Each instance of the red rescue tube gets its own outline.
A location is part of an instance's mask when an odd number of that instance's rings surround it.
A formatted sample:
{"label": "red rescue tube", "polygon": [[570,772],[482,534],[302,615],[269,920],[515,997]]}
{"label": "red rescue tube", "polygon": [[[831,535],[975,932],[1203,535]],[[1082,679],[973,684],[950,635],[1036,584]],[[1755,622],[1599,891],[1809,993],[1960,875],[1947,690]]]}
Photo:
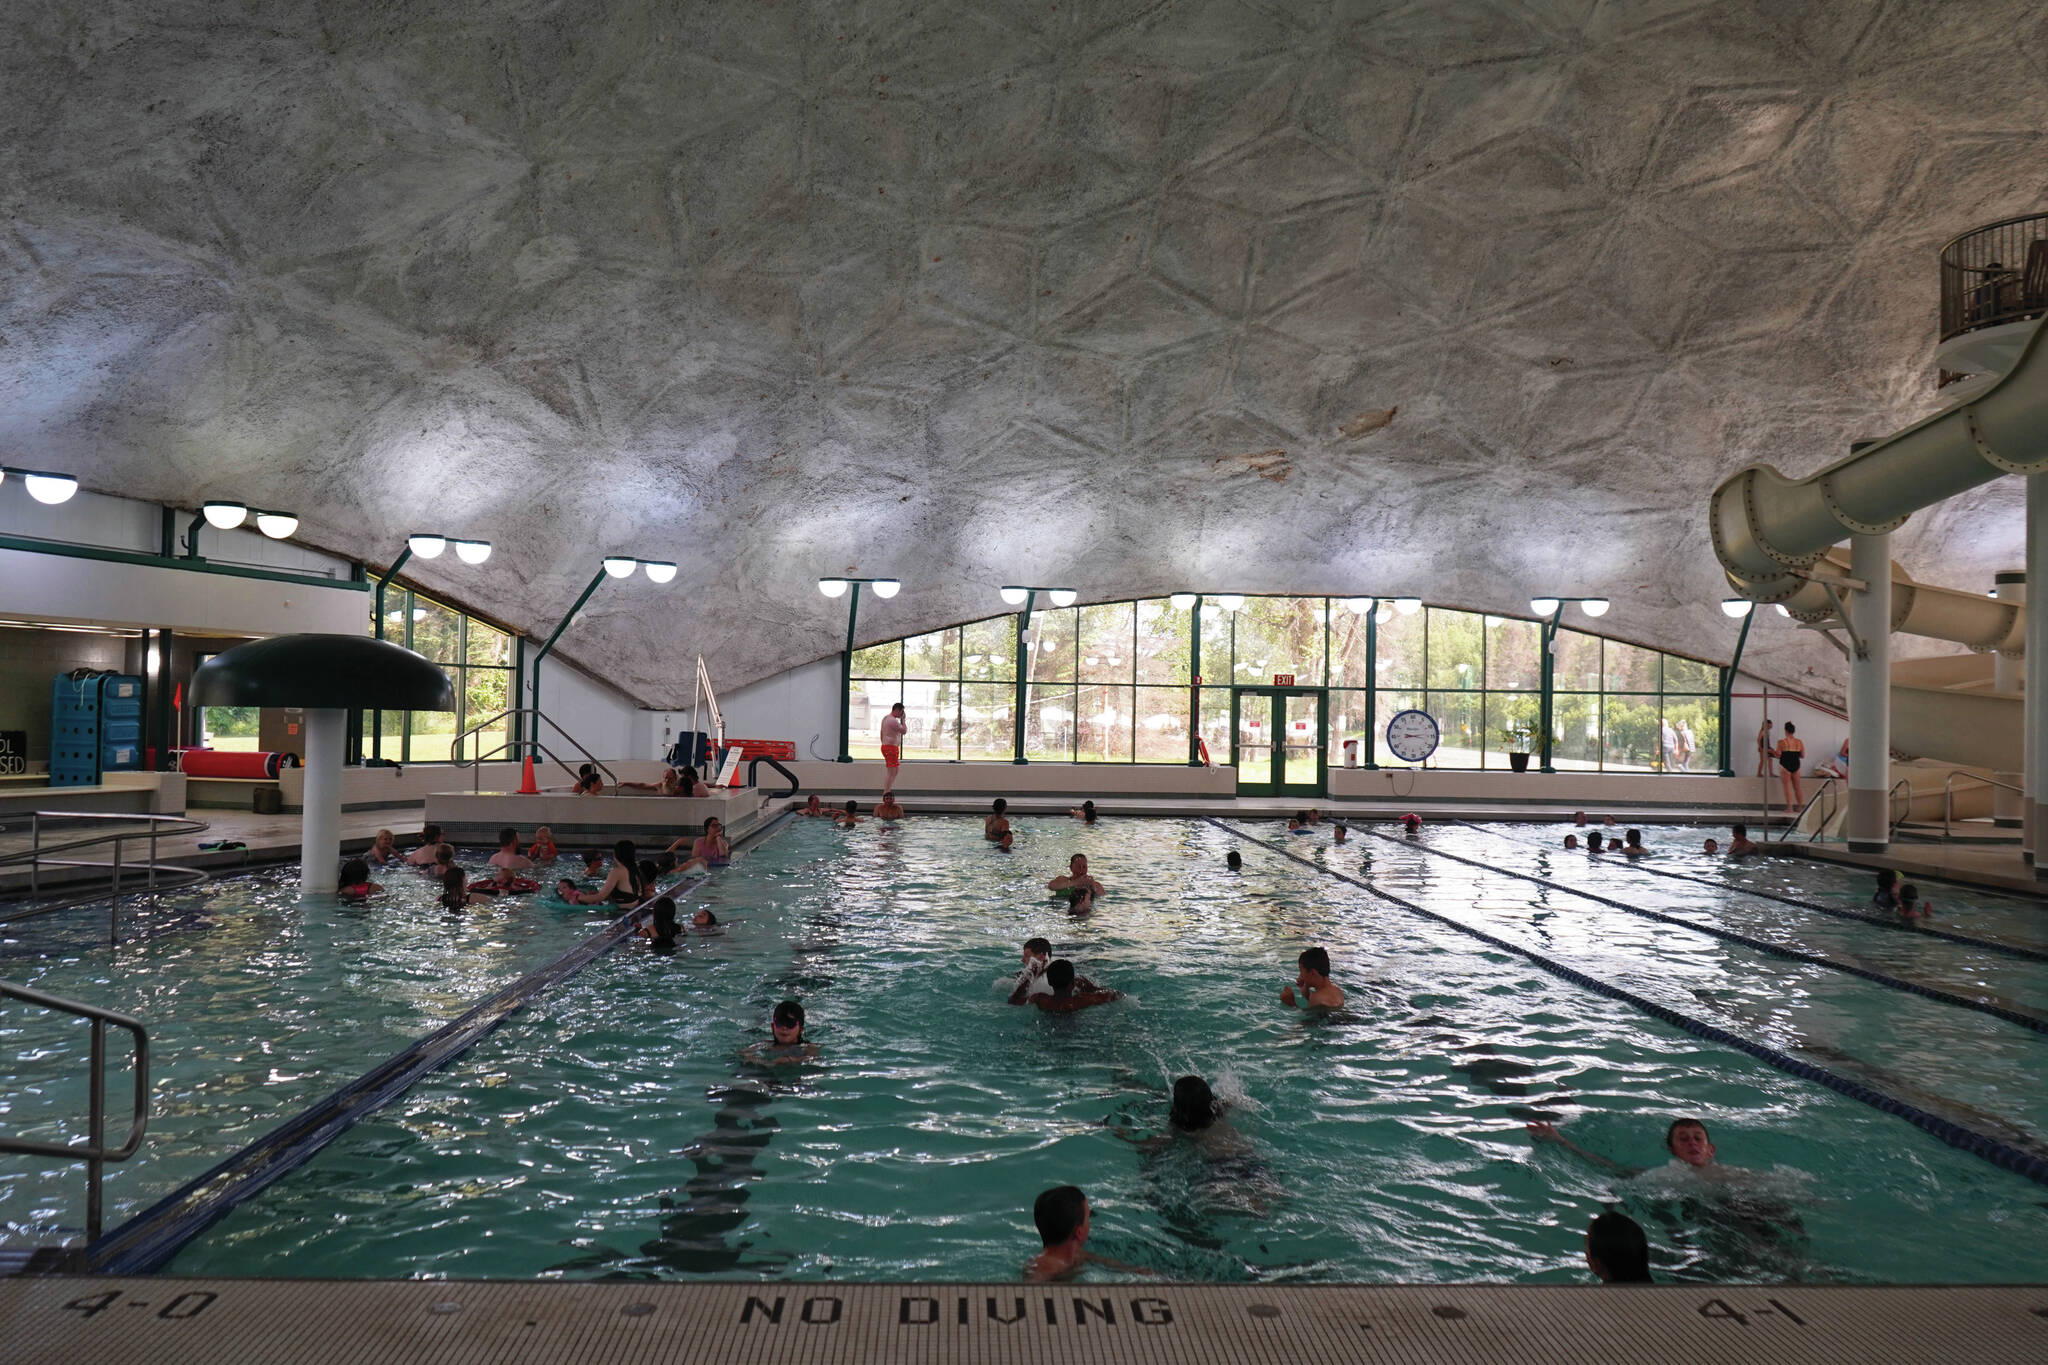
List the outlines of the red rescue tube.
{"label": "red rescue tube", "polygon": [[296,763],[295,756],[274,752],[235,752],[204,749],[186,749],[179,753],[179,770],[191,777],[219,778],[249,780],[275,780],[286,761]]}

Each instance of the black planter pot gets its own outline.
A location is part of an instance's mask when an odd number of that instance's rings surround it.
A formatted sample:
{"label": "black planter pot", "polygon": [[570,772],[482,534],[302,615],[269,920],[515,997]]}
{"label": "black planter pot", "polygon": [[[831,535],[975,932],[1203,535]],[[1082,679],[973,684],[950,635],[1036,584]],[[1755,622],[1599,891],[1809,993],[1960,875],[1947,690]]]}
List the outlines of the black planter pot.
{"label": "black planter pot", "polygon": [[1523,752],[1512,752],[1507,755],[1512,772],[1523,773],[1528,770],[1530,754]]}

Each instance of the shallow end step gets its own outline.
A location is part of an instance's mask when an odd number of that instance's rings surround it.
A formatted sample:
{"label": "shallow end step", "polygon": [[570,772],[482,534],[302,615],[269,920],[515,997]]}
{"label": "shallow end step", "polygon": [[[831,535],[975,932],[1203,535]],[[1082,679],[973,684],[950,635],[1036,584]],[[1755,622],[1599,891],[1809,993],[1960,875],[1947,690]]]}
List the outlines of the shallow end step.
{"label": "shallow end step", "polygon": [[2048,1359],[2048,1287],[1832,1287],[1708,1285],[1641,1287],[1184,1285],[1147,1280],[1114,1284],[720,1284],[446,1281],[346,1281],[51,1277],[0,1282],[0,1320],[8,1323],[7,1358],[22,1365],[84,1361],[277,1361],[396,1365],[402,1362],[718,1361],[722,1364],[916,1360],[928,1365],[1055,1361],[1228,1363],[1375,1360],[1601,1365],[1654,1359],[1690,1362],[1952,1360],[1961,1342],[1972,1365]]}

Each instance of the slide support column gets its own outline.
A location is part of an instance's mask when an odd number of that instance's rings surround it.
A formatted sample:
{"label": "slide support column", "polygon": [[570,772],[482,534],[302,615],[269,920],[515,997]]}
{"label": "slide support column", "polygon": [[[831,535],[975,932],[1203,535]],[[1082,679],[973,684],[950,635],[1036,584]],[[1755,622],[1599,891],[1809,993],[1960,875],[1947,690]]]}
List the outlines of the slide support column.
{"label": "slide support column", "polygon": [[[2010,771],[1999,770],[1992,773],[1995,780],[2023,789],[2015,792],[1994,786],[1991,795],[1994,823],[2000,827],[2017,829],[2024,825],[2025,809],[2024,775],[2025,754],[2031,751],[2025,740]],[[2007,694],[2021,693],[2023,684],[2024,654],[2000,651],[1993,654],[1993,683],[1995,691]],[[2004,571],[1995,575],[1994,583],[1999,602],[2016,605],[2024,616],[2027,598],[2025,571]]]}
{"label": "slide support column", "polygon": [[310,708],[305,711],[305,742],[302,829],[302,895],[332,894],[337,888],[340,844],[341,786],[346,711],[338,708]]}
{"label": "slide support column", "polygon": [[1887,800],[1890,783],[1890,679],[1889,640],[1893,591],[1887,534],[1852,536],[1850,574],[1868,586],[1852,591],[1845,603],[1857,643],[1851,659],[1848,695],[1851,749],[1846,830],[1849,850],[1866,853],[1884,852],[1888,844],[1890,817]]}
{"label": "slide support column", "polygon": [[[2024,662],[2024,748],[2025,826],[2024,845],[2037,879],[2045,879],[2039,852],[2048,806],[2048,706],[2048,647],[2040,643],[2048,640],[2048,588],[2038,595],[2029,591],[2026,600],[2027,649]],[[2027,520],[2026,570],[2030,582],[2048,582],[2048,483],[2041,474],[2027,476],[2026,516]]]}

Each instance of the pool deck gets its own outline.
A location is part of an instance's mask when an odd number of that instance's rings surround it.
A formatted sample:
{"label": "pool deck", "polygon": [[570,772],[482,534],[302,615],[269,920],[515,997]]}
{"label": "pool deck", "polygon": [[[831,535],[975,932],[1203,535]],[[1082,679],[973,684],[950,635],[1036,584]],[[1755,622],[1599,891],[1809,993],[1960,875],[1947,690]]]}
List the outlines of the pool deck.
{"label": "pool deck", "polygon": [[1548,1365],[1682,1360],[1688,1364],[1968,1359],[1974,1365],[2048,1360],[2048,1287],[1664,1286],[1621,1291],[1597,1287],[1185,1285],[1153,1282],[1046,1286],[347,1281],[49,1277],[0,1281],[0,1322],[7,1323],[7,1359],[19,1365],[333,1362],[337,1365],[427,1365],[442,1362],[705,1362],[733,1365],[899,1361],[1007,1365],[1011,1362],[1143,1362],[1147,1365],[1299,1365],[1304,1361],[1411,1361]]}

